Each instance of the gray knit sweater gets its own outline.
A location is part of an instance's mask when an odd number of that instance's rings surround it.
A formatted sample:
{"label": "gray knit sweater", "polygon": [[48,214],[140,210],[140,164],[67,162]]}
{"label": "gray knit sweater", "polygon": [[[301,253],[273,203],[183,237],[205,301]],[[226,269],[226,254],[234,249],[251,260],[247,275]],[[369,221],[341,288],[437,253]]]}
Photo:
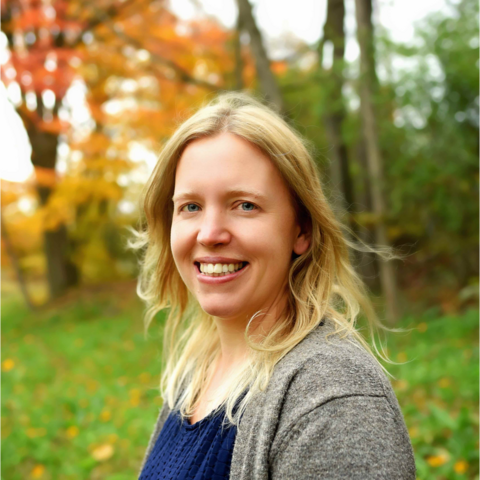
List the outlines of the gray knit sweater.
{"label": "gray knit sweater", "polygon": [[[415,469],[413,451],[401,411],[389,381],[374,359],[358,345],[334,335],[324,338],[334,331],[333,324],[328,320],[313,331],[277,364],[266,390],[256,395],[246,408],[238,429],[232,457],[230,479],[235,480],[273,480],[356,479],[415,480]],[[161,410],[148,446],[140,472],[170,411],[165,405]]]}

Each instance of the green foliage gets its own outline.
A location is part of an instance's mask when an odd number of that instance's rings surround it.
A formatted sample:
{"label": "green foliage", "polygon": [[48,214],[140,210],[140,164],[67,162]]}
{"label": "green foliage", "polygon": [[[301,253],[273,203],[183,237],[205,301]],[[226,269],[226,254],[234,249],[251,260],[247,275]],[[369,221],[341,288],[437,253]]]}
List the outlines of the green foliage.
{"label": "green foliage", "polygon": [[[384,159],[385,179],[384,189],[388,208],[386,220],[390,242],[412,255],[398,272],[400,286],[413,294],[418,290],[428,305],[444,301],[444,290],[457,293],[468,285],[478,282],[478,168],[479,140],[478,133],[479,91],[478,2],[474,0],[461,0],[440,11],[432,13],[416,26],[414,41],[409,46],[393,42],[385,31],[378,30],[375,38],[376,60],[379,83],[373,86],[381,151]],[[282,79],[282,87],[292,120],[314,145],[327,190],[332,190],[329,180],[330,162],[334,161],[332,140],[326,136],[325,116],[338,107],[338,100],[332,94],[331,71],[325,71],[317,65],[306,71],[291,67]],[[358,62],[343,66],[345,116],[342,127],[342,138],[347,148],[351,175],[353,179],[355,219],[367,229],[378,220],[369,215],[368,197],[366,185],[365,148],[362,142],[362,125],[359,105]],[[335,190],[327,193],[334,201],[341,193]]]}
{"label": "green foliage", "polygon": [[389,221],[395,228],[397,237],[416,241],[416,249],[423,252],[417,258],[426,261],[431,280],[441,281],[451,270],[455,274],[447,279],[458,288],[466,284],[470,276],[477,275],[478,213],[478,93],[479,89],[478,68],[478,3],[474,0],[464,0],[450,6],[450,12],[436,12],[417,25],[414,46],[397,45],[380,35],[377,44],[378,62],[384,74],[382,91],[378,100],[383,117],[380,127],[382,147],[385,157],[390,207]]}
{"label": "green foliage", "polygon": [[[74,302],[38,313],[28,313],[17,298],[4,299],[2,307],[2,477],[11,480],[34,478],[45,480],[90,479],[122,480],[136,476],[161,403],[157,389],[160,370],[161,336],[152,326],[149,338],[143,338],[142,306],[132,299],[133,286],[111,286],[94,295],[85,293]],[[396,379],[393,383],[411,435],[420,480],[478,479],[478,311],[470,311],[460,316],[439,317],[435,312],[419,318],[407,318],[401,325],[414,330],[407,334],[390,334],[389,353],[392,359],[407,363],[386,366]]]}
{"label": "green foliage", "polygon": [[91,298],[86,294],[73,304],[34,314],[27,312],[17,299],[3,300],[2,388],[2,478],[15,479],[35,478],[59,480],[64,479],[118,479],[135,478],[161,402],[158,393],[161,337],[157,334],[146,340],[143,335],[142,306],[137,302],[131,302],[133,288],[129,286],[128,292],[112,286],[103,296]]}
{"label": "green foliage", "polygon": [[401,326],[412,330],[403,334],[393,334],[390,338],[389,354],[392,360],[405,363],[393,366],[384,364],[395,379],[393,384],[407,424],[415,453],[418,479],[478,479],[478,431],[479,421],[478,410],[479,392],[478,311],[471,310],[463,315],[436,318],[429,315],[419,318],[405,319]]}

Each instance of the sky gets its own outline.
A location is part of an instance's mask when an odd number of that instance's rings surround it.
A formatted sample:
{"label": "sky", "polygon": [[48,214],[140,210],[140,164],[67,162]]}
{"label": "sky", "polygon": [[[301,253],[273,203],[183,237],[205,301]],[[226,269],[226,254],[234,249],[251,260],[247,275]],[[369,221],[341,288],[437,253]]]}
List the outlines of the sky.
{"label": "sky", "polygon": [[[268,0],[251,0],[255,17],[259,27],[265,36],[273,58],[284,52],[277,46],[281,37],[290,34],[310,44],[314,44],[321,36],[326,14],[326,0],[300,0],[290,1]],[[23,124],[9,99],[17,95],[13,90],[8,92],[0,81],[0,144],[2,148],[0,159],[0,178],[12,181],[24,181],[34,172],[30,161],[31,149]],[[374,17],[375,23],[385,27],[395,41],[408,43],[412,41],[414,32],[414,25],[428,14],[436,11],[448,9],[448,0],[373,0],[375,12]],[[187,20],[198,16],[198,3],[205,13],[217,18],[222,24],[229,28],[234,26],[237,12],[235,0],[171,0],[171,9],[181,18]],[[346,17],[345,24],[347,40],[346,49],[346,61],[353,61],[360,55],[355,36],[355,25],[354,0],[345,0],[346,8]],[[6,37],[0,33],[0,62],[5,53]],[[69,92],[71,97],[78,97],[79,102],[84,94],[80,89]],[[79,110],[84,115],[85,107],[80,105]]]}

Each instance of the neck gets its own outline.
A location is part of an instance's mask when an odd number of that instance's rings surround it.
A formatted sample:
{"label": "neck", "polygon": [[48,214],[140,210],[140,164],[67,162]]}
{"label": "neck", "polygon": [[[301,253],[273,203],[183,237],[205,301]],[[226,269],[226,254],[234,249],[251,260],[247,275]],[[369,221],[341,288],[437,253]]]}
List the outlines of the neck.
{"label": "neck", "polygon": [[[220,371],[227,372],[234,370],[248,359],[249,348],[245,339],[245,332],[248,324],[251,318],[256,312],[254,311],[248,314],[244,314],[236,318],[225,318],[213,317],[216,324],[220,342],[220,353],[217,366]],[[279,295],[274,298],[270,305],[252,320],[248,330],[250,335],[253,335],[250,339],[254,341],[257,335],[261,338],[269,333],[281,315],[286,305],[287,299],[287,295]]]}

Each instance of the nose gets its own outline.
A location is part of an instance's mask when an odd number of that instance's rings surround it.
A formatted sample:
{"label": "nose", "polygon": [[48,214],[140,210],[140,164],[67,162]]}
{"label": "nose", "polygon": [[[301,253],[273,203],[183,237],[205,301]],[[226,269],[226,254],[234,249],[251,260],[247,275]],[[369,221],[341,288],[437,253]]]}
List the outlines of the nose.
{"label": "nose", "polygon": [[197,237],[197,240],[201,245],[209,247],[228,244],[231,239],[231,234],[226,224],[225,219],[221,212],[216,212],[211,210],[203,216]]}

